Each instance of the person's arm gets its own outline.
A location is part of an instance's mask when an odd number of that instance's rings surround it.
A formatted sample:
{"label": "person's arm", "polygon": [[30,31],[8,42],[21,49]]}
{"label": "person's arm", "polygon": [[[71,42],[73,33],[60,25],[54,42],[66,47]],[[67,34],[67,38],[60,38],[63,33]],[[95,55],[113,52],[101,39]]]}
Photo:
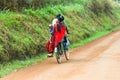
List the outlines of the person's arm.
{"label": "person's arm", "polygon": [[66,28],[67,34],[69,34],[68,26],[65,21],[64,19],[62,22],[63,24]]}

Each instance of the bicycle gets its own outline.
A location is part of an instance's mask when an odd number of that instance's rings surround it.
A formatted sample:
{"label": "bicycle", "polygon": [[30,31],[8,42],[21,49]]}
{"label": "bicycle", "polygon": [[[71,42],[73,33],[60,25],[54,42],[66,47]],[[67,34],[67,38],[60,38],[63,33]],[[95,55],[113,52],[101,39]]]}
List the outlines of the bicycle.
{"label": "bicycle", "polygon": [[60,64],[62,63],[62,57],[64,53],[66,60],[69,60],[69,53],[66,51],[69,51],[65,49],[66,44],[63,40],[62,42],[60,42],[57,46],[56,58],[59,65]]}

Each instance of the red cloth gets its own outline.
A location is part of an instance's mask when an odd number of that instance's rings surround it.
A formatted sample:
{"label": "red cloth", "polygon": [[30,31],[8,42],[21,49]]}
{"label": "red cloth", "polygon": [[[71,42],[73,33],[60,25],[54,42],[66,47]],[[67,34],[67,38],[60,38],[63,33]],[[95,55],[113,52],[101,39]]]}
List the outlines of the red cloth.
{"label": "red cloth", "polygon": [[49,42],[51,41],[49,39],[46,45],[46,49],[49,53],[53,53],[54,49],[53,44]]}
{"label": "red cloth", "polygon": [[[52,38],[52,42],[51,44],[49,40],[46,45],[46,49],[49,53],[53,52],[55,47],[60,43],[58,42],[62,42],[61,41],[64,37],[65,36],[66,28],[62,23],[56,23],[53,28],[53,34],[54,34]],[[58,31],[57,25],[60,25],[60,31]]]}
{"label": "red cloth", "polygon": [[[53,33],[54,35],[52,39],[53,44],[54,42],[54,47],[56,47],[60,41],[64,38],[66,30],[66,28],[62,23],[58,23],[58,24],[55,24],[53,29]],[[60,25],[60,31],[58,31],[57,25],[59,24]]]}

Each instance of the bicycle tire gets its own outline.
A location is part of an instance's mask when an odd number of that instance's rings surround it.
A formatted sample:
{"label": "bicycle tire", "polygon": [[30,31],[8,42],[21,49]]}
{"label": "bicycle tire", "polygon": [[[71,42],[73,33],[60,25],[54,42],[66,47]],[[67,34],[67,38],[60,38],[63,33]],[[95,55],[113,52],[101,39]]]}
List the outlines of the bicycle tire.
{"label": "bicycle tire", "polygon": [[62,62],[62,57],[61,53],[62,55],[61,50],[61,44],[59,43],[57,47],[56,59],[57,59],[58,64],[61,64]]}
{"label": "bicycle tire", "polygon": [[60,64],[62,63],[62,56],[60,54],[56,54],[56,58],[59,65]]}
{"label": "bicycle tire", "polygon": [[68,51],[65,50],[64,53],[66,60],[69,60],[70,59]]}

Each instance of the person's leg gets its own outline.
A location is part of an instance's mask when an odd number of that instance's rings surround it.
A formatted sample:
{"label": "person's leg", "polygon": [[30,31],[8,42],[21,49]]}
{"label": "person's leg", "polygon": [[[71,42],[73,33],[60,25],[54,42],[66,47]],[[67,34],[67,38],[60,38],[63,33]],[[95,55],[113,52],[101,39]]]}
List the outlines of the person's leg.
{"label": "person's leg", "polygon": [[64,40],[64,50],[68,50],[68,46],[66,45],[67,41],[67,37],[65,35]]}

